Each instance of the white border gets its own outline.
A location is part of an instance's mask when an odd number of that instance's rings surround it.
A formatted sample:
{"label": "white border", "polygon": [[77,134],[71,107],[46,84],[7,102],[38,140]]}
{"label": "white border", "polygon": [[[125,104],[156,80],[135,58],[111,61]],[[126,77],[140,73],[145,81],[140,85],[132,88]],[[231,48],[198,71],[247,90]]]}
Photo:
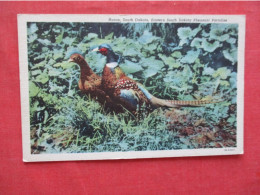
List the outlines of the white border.
{"label": "white border", "polygon": [[[167,157],[194,156],[226,155],[239,154],[243,154],[243,125],[244,115],[243,117],[244,109],[244,59],[245,37],[245,15],[102,15],[94,14],[90,15],[84,14],[71,15],[57,14],[18,14],[18,27],[19,49],[20,79],[21,101],[22,123],[23,151],[23,162],[46,161],[84,160],[118,159],[148,158]],[[185,23],[184,20],[188,23],[239,23],[238,53],[238,62],[237,85],[238,86],[237,95],[237,148],[223,148],[201,149],[187,149],[160,151],[148,151],[126,152],[111,152],[89,153],[84,153],[36,154],[31,154],[30,137],[29,95],[28,66],[27,41],[27,22],[109,22],[115,22],[109,20],[109,18],[116,19],[120,19],[123,24],[123,18],[133,18],[135,22],[143,22],[141,21],[135,21],[135,18],[142,19],[147,19],[150,23],[153,18],[159,19],[163,19],[167,22],[166,18],[176,19],[175,23]],[[205,20],[209,19],[211,21],[199,22],[194,21],[196,18],[200,20]],[[219,20],[213,22],[211,20]]]}

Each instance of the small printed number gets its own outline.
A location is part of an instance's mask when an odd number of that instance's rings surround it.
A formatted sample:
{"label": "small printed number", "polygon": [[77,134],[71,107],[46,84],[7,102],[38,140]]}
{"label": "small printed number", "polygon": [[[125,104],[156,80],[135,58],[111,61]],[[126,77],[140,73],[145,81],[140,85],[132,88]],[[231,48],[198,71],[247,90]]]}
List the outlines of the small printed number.
{"label": "small printed number", "polygon": [[224,149],[224,151],[234,151],[236,149],[232,148],[228,148]]}

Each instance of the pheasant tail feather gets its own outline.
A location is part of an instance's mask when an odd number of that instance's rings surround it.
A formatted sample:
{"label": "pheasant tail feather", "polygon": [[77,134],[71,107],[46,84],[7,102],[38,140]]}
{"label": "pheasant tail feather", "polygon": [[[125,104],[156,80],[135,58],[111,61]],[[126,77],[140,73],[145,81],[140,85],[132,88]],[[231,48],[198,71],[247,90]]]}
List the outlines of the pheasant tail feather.
{"label": "pheasant tail feather", "polygon": [[153,106],[156,107],[173,107],[173,108],[185,106],[188,107],[192,107],[201,106],[205,104],[212,104],[217,103],[225,101],[221,99],[205,100],[190,100],[192,101],[186,100],[165,100],[154,97],[152,97],[151,100]]}

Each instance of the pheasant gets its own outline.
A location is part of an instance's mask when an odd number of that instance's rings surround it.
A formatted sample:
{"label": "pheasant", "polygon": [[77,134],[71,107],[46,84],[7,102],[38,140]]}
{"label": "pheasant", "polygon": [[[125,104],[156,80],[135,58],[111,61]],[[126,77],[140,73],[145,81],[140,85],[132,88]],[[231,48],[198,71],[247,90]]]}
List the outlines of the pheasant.
{"label": "pheasant", "polygon": [[80,67],[80,78],[78,84],[80,90],[84,93],[88,95],[90,95],[91,98],[95,99],[100,103],[106,107],[112,109],[116,111],[122,111],[122,106],[119,105],[113,102],[107,94],[102,90],[101,86],[101,82],[102,80],[100,76],[94,73],[92,69],[91,69],[86,61],[83,56],[77,53],[75,53],[70,56],[69,62],[73,62],[78,64]]}
{"label": "pheasant", "polygon": [[154,96],[141,84],[126,76],[126,75],[120,68],[118,62],[120,57],[114,53],[110,45],[106,44],[102,44],[97,48],[91,51],[96,51],[107,57],[106,65],[103,70],[102,81],[101,80],[102,89],[110,96],[113,101],[116,101],[134,114],[138,114],[138,112],[143,111],[142,107],[144,107],[148,112],[159,107],[163,107],[178,108],[182,106],[200,106],[204,104],[215,103],[219,101],[203,100],[184,101],[180,100],[166,100],[158,98]]}

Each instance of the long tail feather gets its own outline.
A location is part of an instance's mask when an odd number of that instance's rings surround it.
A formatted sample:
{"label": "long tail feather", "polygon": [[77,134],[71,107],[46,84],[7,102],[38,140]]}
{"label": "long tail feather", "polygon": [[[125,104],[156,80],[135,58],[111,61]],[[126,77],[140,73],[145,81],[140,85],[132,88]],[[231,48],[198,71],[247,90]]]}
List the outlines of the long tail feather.
{"label": "long tail feather", "polygon": [[160,107],[171,107],[173,108],[185,106],[186,107],[192,107],[201,106],[205,104],[210,104],[217,103],[225,101],[221,99],[203,100],[190,100],[192,101],[184,100],[166,100],[158,98],[154,96],[146,89],[145,88],[142,84],[138,83],[137,83],[139,88],[150,101],[153,107],[157,108]]}
{"label": "long tail feather", "polygon": [[192,101],[184,100],[164,100],[167,102],[171,104],[171,105],[186,106],[200,106],[206,104],[212,104],[221,102],[224,100],[220,100],[214,99],[212,100],[190,100]]}
{"label": "long tail feather", "polygon": [[174,107],[172,108],[181,107],[197,107],[202,106],[206,104],[212,104],[222,102],[225,100],[212,99],[214,100],[190,100],[192,101],[184,100],[165,100],[157,98],[153,96],[150,100],[153,106],[156,107]]}

